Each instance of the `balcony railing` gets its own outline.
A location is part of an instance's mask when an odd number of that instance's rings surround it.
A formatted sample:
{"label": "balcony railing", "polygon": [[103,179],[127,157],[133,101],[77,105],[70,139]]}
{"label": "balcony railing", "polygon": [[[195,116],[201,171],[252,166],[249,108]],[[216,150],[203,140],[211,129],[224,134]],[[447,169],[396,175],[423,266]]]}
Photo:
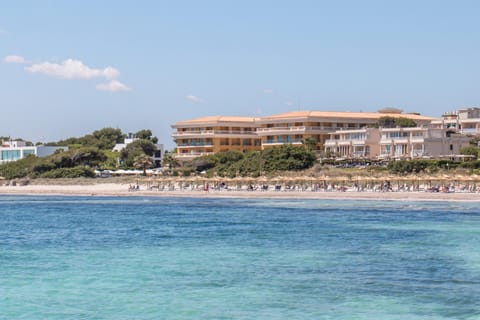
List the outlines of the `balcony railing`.
{"label": "balcony railing", "polygon": [[261,143],[265,145],[272,144],[295,144],[304,142],[301,140],[303,139],[293,139],[289,140],[266,140]]}
{"label": "balcony railing", "polygon": [[179,143],[178,142],[177,147],[213,147],[213,143],[211,142],[190,142],[188,143]]}
{"label": "balcony railing", "polygon": [[179,153],[175,154],[175,158],[188,158],[204,156],[208,155],[212,155],[215,153],[213,152],[192,152],[188,153]]}
{"label": "balcony railing", "polygon": [[475,134],[480,133],[480,129],[474,128],[463,128],[462,131],[464,134]]}
{"label": "balcony railing", "polygon": [[313,126],[295,126],[291,127],[277,127],[261,128],[257,128],[257,133],[266,133],[283,132],[287,131],[290,132],[294,132],[315,131],[334,131],[339,130],[345,128],[335,127]]}
{"label": "balcony railing", "polygon": [[204,130],[202,131],[185,131],[175,132],[174,131],[173,136],[189,136],[193,135],[210,136],[217,134],[239,135],[254,135],[257,133],[254,131],[241,131],[233,130],[229,131],[221,130]]}

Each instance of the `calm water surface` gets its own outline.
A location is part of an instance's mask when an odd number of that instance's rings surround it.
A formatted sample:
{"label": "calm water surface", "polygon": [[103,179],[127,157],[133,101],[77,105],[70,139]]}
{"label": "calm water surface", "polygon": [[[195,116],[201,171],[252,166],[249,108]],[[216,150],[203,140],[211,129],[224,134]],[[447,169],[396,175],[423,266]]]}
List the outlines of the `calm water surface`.
{"label": "calm water surface", "polygon": [[49,197],[0,196],[0,319],[308,319],[480,319],[480,212],[478,203],[450,203],[378,201],[223,199]]}

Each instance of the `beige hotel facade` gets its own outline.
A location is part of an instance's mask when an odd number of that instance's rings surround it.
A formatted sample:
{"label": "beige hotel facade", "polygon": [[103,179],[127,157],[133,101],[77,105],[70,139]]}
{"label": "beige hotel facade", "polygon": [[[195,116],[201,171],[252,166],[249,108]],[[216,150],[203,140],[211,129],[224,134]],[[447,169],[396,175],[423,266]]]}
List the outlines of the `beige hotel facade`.
{"label": "beige hotel facade", "polygon": [[431,123],[434,118],[414,114],[394,112],[387,110],[376,112],[339,112],[317,111],[295,111],[269,116],[257,117],[210,116],[177,122],[171,127],[174,129],[173,138],[176,144],[176,159],[187,161],[203,155],[207,155],[230,150],[246,151],[255,150],[261,150],[285,144],[301,145],[303,140],[308,139],[316,142],[316,150],[322,153],[325,149],[325,142],[329,139],[331,134],[340,130],[360,130],[375,125],[381,117],[387,116],[408,118],[413,120],[420,126],[425,126]]}

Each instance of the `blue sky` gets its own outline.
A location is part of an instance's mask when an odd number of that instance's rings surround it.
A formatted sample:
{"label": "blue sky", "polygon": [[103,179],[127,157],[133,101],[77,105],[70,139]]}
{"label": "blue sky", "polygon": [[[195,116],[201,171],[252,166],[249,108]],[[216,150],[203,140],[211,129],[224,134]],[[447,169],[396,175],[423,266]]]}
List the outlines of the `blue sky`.
{"label": "blue sky", "polygon": [[127,132],[149,127],[169,149],[173,146],[170,125],[178,121],[208,115],[260,116],[295,110],[375,111],[388,106],[435,116],[462,106],[480,106],[479,76],[480,72],[480,3],[476,1],[228,1],[27,1],[0,1],[0,134],[26,138],[35,141],[49,141],[71,136],[78,136],[106,126],[118,127]]}

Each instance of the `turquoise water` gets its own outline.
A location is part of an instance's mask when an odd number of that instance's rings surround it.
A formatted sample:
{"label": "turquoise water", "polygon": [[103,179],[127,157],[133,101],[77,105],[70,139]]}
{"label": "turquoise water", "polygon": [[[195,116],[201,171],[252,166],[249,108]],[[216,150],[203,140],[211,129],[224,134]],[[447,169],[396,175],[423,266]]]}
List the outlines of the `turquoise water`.
{"label": "turquoise water", "polygon": [[480,211],[475,203],[446,203],[374,201],[229,199],[43,197],[0,196],[0,319],[308,319],[480,319]]}

